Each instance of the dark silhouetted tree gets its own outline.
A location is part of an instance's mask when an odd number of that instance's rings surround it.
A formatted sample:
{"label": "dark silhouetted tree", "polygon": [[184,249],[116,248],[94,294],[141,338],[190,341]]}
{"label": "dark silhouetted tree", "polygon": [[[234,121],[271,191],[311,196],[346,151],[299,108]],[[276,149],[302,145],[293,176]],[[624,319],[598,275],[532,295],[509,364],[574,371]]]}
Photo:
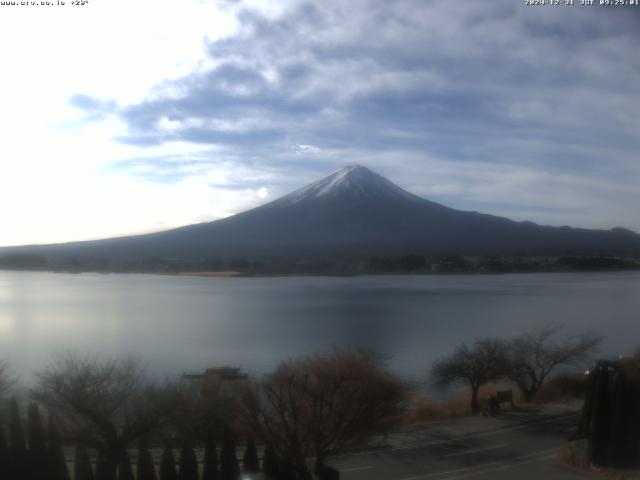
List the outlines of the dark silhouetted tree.
{"label": "dark silhouetted tree", "polygon": [[15,379],[10,375],[9,370],[9,364],[5,361],[0,361],[0,398],[2,398],[10,389],[15,383]]}
{"label": "dark silhouetted tree", "polygon": [[178,480],[199,480],[198,464],[196,455],[189,441],[185,438],[182,443],[179,464],[180,464]]}
{"label": "dark silhouetted tree", "polygon": [[279,462],[272,447],[268,445],[265,448],[263,455],[262,472],[269,478],[275,480],[278,478],[279,472]]}
{"label": "dark silhouetted tree", "polygon": [[[0,426],[0,478],[11,478],[10,475],[13,475],[12,470],[13,466],[11,462],[10,449],[9,444],[5,436],[1,424]],[[8,364],[3,361],[0,364],[0,400],[4,395],[14,382],[8,372]]]}
{"label": "dark silhouetted tree", "polygon": [[218,439],[222,437],[222,426],[230,419],[238,416],[236,399],[226,380],[212,376],[201,382],[181,382],[177,384],[175,393],[179,396],[179,400],[166,421],[180,438],[189,438],[191,442],[196,444],[205,443],[210,430],[213,430]]}
{"label": "dark silhouetted tree", "polygon": [[215,436],[213,430],[209,429],[207,436],[205,447],[203,471],[202,480],[219,480],[218,457],[215,440]]}
{"label": "dark silhouetted tree", "polygon": [[145,437],[142,437],[139,442],[137,469],[137,480],[156,480],[156,477],[154,465],[152,457],[148,449],[147,441]]}
{"label": "dark silhouetted tree", "polygon": [[6,441],[3,430],[0,424],[0,478],[5,479],[5,478],[10,479],[10,458],[9,447]]}
{"label": "dark silhouetted tree", "polygon": [[28,464],[28,453],[26,445],[26,441],[20,416],[18,404],[14,397],[11,402],[10,413],[10,472],[13,477],[17,479],[28,478],[29,473]]}
{"label": "dark silhouetted tree", "polygon": [[371,437],[388,431],[397,420],[406,403],[408,389],[405,384],[385,368],[383,358],[371,352],[337,349],[329,353],[312,355],[284,362],[261,383],[247,385],[240,398],[245,419],[253,431],[267,444],[271,445],[279,458],[286,458],[292,462],[298,476],[303,478],[309,475],[306,460],[311,457],[322,458],[364,445]]}
{"label": "dark silhouetted tree", "polygon": [[599,361],[589,373],[588,390],[583,407],[579,436],[587,438],[587,453],[592,463],[600,467],[613,467],[619,469],[636,469],[640,467],[640,409],[640,363],[632,358],[622,357],[615,361]]}
{"label": "dark silhouetted tree", "polygon": [[47,434],[47,442],[48,448],[47,455],[48,459],[49,477],[52,480],[69,480],[70,477],[63,449],[53,416],[50,414],[48,419]]}
{"label": "dark silhouetted tree", "polygon": [[256,446],[252,438],[250,438],[247,443],[244,453],[243,458],[243,472],[249,474],[258,473],[260,470],[258,455]]}
{"label": "dark silhouetted tree", "polygon": [[95,480],[114,480],[114,476],[117,474],[117,467],[114,472],[111,465],[106,459],[104,453],[100,452],[99,451],[96,459],[95,474]]}
{"label": "dark silhouetted tree", "polygon": [[508,352],[506,343],[500,339],[492,338],[478,339],[470,346],[464,343],[457,348],[452,355],[439,359],[432,365],[431,374],[434,381],[438,386],[445,386],[458,381],[467,383],[471,390],[470,408],[473,413],[479,412],[478,395],[481,386],[491,381],[497,380],[506,376],[508,363]]}
{"label": "dark silhouetted tree", "polygon": [[118,465],[118,472],[117,476],[118,480],[135,480],[131,463],[130,458],[126,450],[124,450],[121,456],[120,461]]}
{"label": "dark silhouetted tree", "polygon": [[146,381],[142,371],[136,362],[127,360],[99,361],[90,357],[68,354],[57,358],[46,370],[37,374],[38,383],[33,392],[35,398],[63,415],[73,429],[72,434],[80,443],[96,449],[101,460],[100,469],[96,468],[96,476],[101,480],[115,480],[117,467],[123,450],[130,444],[160,425],[173,408],[176,400],[170,385],[157,386]]}
{"label": "dark silhouetted tree", "polygon": [[85,448],[81,445],[76,445],[75,449],[74,460],[74,480],[93,480],[94,478],[93,471],[90,459],[88,454]]}
{"label": "dark silhouetted tree", "polygon": [[306,480],[309,472],[298,473],[297,470],[290,459],[284,457],[280,460],[279,471],[278,480]]}
{"label": "dark silhouetted tree", "polygon": [[159,473],[160,480],[178,480],[178,474],[176,470],[176,464],[172,449],[168,445],[164,450],[161,457]]}
{"label": "dark silhouetted tree", "polygon": [[508,376],[518,387],[527,402],[533,400],[551,372],[558,367],[564,365],[574,365],[579,366],[586,363],[591,355],[597,350],[603,341],[602,337],[589,333],[559,341],[555,338],[561,327],[552,326],[533,330],[513,339],[509,344],[509,361]]}
{"label": "dark silhouetted tree", "polygon": [[44,428],[38,406],[34,403],[30,403],[28,409],[27,426],[29,450],[29,467],[31,474],[32,480],[41,480],[48,479],[48,463],[47,446]]}
{"label": "dark silhouetted tree", "polygon": [[127,450],[123,450],[119,464],[118,469],[118,480],[135,480],[131,463]]}
{"label": "dark silhouetted tree", "polygon": [[237,457],[235,439],[229,427],[225,426],[224,430],[222,447],[220,457],[220,480],[238,480],[240,473],[239,463]]}

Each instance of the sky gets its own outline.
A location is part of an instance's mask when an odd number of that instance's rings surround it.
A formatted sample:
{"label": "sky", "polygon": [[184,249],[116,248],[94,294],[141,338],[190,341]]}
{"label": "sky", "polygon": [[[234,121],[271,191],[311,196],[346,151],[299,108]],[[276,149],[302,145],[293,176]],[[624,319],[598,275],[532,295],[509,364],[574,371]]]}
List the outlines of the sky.
{"label": "sky", "polygon": [[102,238],[161,230],[221,218],[263,204],[352,163],[366,165],[411,192],[455,208],[480,211],[543,224],[603,228],[622,226],[640,231],[640,6],[559,5],[525,6],[524,1],[366,0],[273,0],[90,0],[82,6],[50,0],[50,5],[0,5],[0,246]]}

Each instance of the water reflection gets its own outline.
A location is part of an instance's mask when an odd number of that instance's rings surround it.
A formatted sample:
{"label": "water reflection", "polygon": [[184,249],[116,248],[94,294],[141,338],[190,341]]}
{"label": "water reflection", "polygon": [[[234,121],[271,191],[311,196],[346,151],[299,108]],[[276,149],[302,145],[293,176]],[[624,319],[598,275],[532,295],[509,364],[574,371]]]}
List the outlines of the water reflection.
{"label": "water reflection", "polygon": [[590,329],[607,336],[606,351],[617,354],[640,346],[640,322],[636,321],[640,305],[640,273],[441,276],[394,276],[347,278],[306,277],[254,278],[200,278],[142,275],[61,274],[14,272],[0,272],[0,357],[6,357],[17,371],[25,375],[45,365],[53,353],[71,350],[105,356],[130,354],[141,359],[153,373],[197,370],[214,364],[233,364],[255,372],[267,371],[283,358],[340,345],[374,348],[392,356],[392,367],[405,374],[421,375],[435,358],[449,352],[457,343],[484,335],[514,335],[537,323],[562,322],[568,335]]}

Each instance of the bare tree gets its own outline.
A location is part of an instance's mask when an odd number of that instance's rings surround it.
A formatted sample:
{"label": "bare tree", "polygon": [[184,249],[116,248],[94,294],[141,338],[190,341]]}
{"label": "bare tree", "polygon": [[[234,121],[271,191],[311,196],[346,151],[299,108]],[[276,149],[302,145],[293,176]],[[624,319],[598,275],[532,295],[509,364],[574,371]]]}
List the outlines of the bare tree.
{"label": "bare tree", "polygon": [[0,361],[0,398],[14,385],[15,379],[11,375],[9,371],[9,366],[8,362],[4,361]]}
{"label": "bare tree", "polygon": [[562,327],[556,326],[549,326],[532,330],[517,337],[509,343],[509,365],[508,378],[515,383],[527,401],[533,400],[550,373],[555,369],[563,365],[577,365],[584,364],[602,343],[603,337],[588,333],[558,341],[555,338]]}
{"label": "bare tree", "polygon": [[365,352],[346,350],[335,350],[327,354],[318,354],[283,362],[264,382],[247,386],[242,396],[244,415],[250,426],[278,455],[291,461],[300,478],[307,478],[306,459],[314,457],[319,465],[325,457],[362,444],[373,435],[387,431],[405,404],[407,388],[403,383],[385,369],[380,358]]}
{"label": "bare tree", "polygon": [[182,380],[173,384],[174,395],[180,399],[168,418],[168,425],[181,437],[187,437],[196,442],[205,442],[209,433],[213,433],[218,438],[222,438],[223,426],[238,418],[238,404],[233,385],[223,385],[223,380],[216,381],[212,380],[208,382],[217,384],[204,390],[201,383],[188,380]]}
{"label": "bare tree", "polygon": [[506,375],[508,362],[507,347],[504,341],[494,338],[477,339],[470,347],[465,343],[461,344],[450,356],[437,360],[432,367],[431,374],[435,384],[439,386],[447,386],[455,382],[464,382],[468,384],[471,390],[470,408],[473,413],[479,412],[478,395],[480,387],[487,383],[501,378]]}
{"label": "bare tree", "polygon": [[128,444],[159,426],[173,406],[173,399],[165,387],[147,383],[136,361],[124,360],[102,361],[72,354],[67,354],[57,358],[47,369],[37,374],[38,383],[32,393],[34,398],[58,412],[67,423],[74,440],[83,445],[96,449],[102,459],[100,477],[109,480],[114,479],[117,466],[124,450]]}

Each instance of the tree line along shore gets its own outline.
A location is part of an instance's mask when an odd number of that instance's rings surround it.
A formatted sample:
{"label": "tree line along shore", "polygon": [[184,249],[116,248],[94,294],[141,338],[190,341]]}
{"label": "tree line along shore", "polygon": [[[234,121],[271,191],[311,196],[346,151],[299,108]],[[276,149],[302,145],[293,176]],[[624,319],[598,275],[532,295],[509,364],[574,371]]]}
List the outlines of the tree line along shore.
{"label": "tree line along shore", "polygon": [[640,270],[640,253],[620,255],[601,254],[506,255],[482,255],[478,256],[446,255],[429,256],[412,254],[391,256],[279,257],[236,258],[232,257],[213,258],[189,261],[152,257],[129,260],[114,260],[103,258],[77,258],[73,257],[50,259],[44,256],[28,254],[11,254],[0,256],[0,269],[13,270],[65,272],[129,272],[183,274],[224,277],[241,276],[314,274],[319,275],[413,274],[490,273],[580,272]]}

